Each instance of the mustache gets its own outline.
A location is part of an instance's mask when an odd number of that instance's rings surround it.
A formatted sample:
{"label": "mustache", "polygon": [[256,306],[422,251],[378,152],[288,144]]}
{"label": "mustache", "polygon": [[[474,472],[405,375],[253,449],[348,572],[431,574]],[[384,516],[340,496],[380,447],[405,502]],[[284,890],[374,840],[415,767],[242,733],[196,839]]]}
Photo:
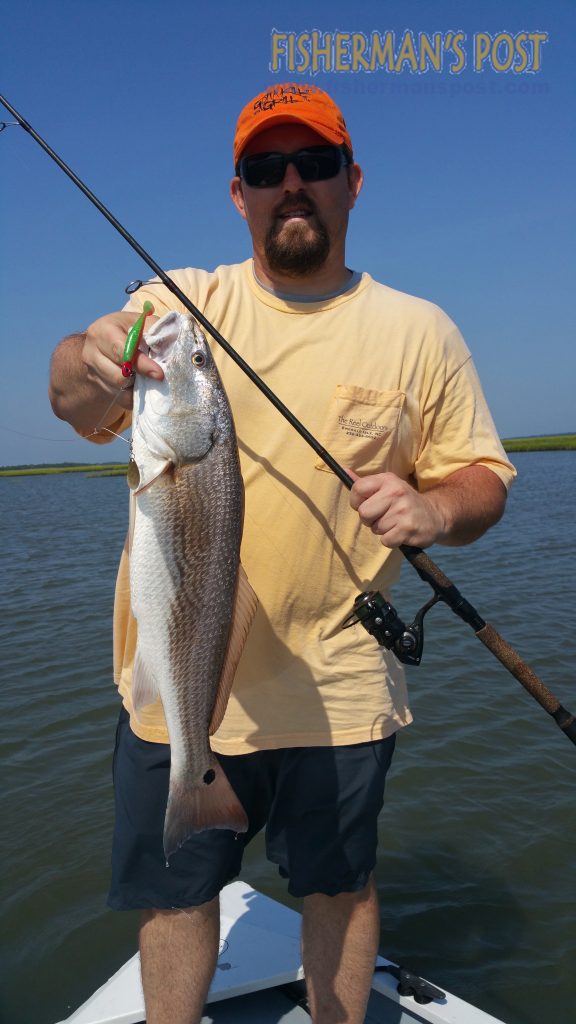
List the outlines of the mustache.
{"label": "mustache", "polygon": [[304,194],[299,194],[282,200],[276,207],[273,213],[274,217],[278,218],[297,210],[301,210],[313,215],[317,215],[317,209],[314,200]]}

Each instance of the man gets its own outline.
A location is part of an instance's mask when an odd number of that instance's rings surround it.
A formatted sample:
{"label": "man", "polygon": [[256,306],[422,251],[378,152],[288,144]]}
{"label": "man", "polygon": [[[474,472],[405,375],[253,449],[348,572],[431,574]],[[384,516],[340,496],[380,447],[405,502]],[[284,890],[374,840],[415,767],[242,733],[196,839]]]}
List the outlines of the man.
{"label": "man", "polygon": [[[252,237],[253,260],[207,272],[190,269],[172,272],[177,283],[356,480],[350,495],[216,345],[213,350],[235,415],[246,495],[242,561],[260,603],[237,673],[226,716],[212,743],[250,819],[246,837],[216,829],[191,837],[165,867],[161,841],[170,756],[160,704],[133,713],[130,692],[136,626],[130,616],[126,556],[120,567],[115,606],[115,667],[124,706],[115,753],[116,820],[111,906],[144,909],[140,941],[148,1024],[199,1021],[218,951],[218,891],[239,871],[244,844],[266,823],[267,854],[303,901],[303,954],[312,1018],[318,1024],[363,1022],[378,941],[379,915],[373,876],[379,813],[396,731],[411,721],[401,668],[360,626],[340,630],[356,593],[369,587],[388,592],[400,569],[399,545],[464,544],[474,540],[501,517],[513,471],[502,450],[466,348],[456,328],[437,307],[388,288],[345,266],[347,220],[364,182],[342,114],[328,95],[311,85],[272,86],[244,107],[237,124],[231,196]],[[125,311],[102,317],[81,334],[64,339],[53,357],[51,396],[55,412],[94,440],[105,441],[129,424],[129,412],[108,407],[123,382],[120,371],[125,335],[148,297],[160,315],[179,304],[163,286],[154,281],[132,297]],[[142,352],[136,359],[136,372],[161,378],[161,369]],[[130,410],[131,392],[123,392],[116,405]]]}

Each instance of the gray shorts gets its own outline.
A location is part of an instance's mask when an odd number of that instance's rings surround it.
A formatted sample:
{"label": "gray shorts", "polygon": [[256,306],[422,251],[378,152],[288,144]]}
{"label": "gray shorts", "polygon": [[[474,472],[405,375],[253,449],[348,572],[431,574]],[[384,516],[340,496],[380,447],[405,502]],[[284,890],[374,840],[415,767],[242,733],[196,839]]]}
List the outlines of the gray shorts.
{"label": "gray shorts", "polygon": [[116,813],[112,857],[112,880],[108,903],[114,909],[194,907],[210,900],[240,872],[244,848],[264,826],[268,860],[278,865],[280,875],[288,879],[288,891],[296,897],[319,893],[330,895],[363,890],[376,863],[377,819],[383,805],[385,779],[395,746],[395,737],[348,746],[283,748],[233,756],[217,755],[249,818],[248,832],[238,835],[228,829],[211,829],[191,836],[171,857],[166,867],[162,837],[169,782],[170,745],[142,741],[130,730],[128,713],[122,708],[117,730],[113,769]]}

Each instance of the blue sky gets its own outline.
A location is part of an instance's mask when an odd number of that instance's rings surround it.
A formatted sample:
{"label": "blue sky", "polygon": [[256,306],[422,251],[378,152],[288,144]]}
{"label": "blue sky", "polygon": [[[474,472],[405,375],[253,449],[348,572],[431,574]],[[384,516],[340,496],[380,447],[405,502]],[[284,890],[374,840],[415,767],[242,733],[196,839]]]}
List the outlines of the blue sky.
{"label": "blue sky", "polygon": [[[411,0],[357,3],[291,3],[286,9],[253,4],[136,0],[22,0],[4,13],[0,46],[0,89],[165,269],[189,264],[209,268],[250,256],[249,234],[228,199],[233,130],[237,114],[246,101],[272,81],[313,80],[331,93],[343,109],[367,183],[350,222],[348,264],[390,285],[437,302],[457,321],[472,351],[501,436],[575,430],[574,257],[574,50],[576,11],[573,0],[506,0],[475,3]],[[149,274],[142,262],[22,129],[13,127],[0,135],[0,324],[2,351],[0,464],[123,459],[127,450],[120,440],[102,450],[74,438],[69,427],[53,417],[46,396],[49,355],[60,337],[123,305],[126,282]],[[408,29],[417,47],[420,34],[443,33],[444,61],[441,71],[412,72],[408,58],[395,70],[320,72],[312,78],[285,67],[271,72],[272,35],[313,31],[352,34],[394,31],[396,55]],[[531,40],[522,44],[529,57],[525,71],[498,71],[491,60],[506,64],[507,39],[490,49],[501,32],[517,40],[519,32],[546,34],[540,45],[540,71],[530,70],[535,56]],[[457,52],[448,46],[448,32],[458,33],[466,67],[455,71]],[[483,43],[489,48],[480,70],[474,70],[474,54]]]}

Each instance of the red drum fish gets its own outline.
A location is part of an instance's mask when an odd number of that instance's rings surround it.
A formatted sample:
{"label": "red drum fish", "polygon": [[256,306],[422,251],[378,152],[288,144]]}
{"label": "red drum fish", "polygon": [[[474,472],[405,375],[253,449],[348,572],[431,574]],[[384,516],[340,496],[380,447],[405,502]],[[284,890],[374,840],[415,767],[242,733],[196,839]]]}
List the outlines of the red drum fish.
{"label": "red drum fish", "polygon": [[211,828],[228,828],[240,833],[248,828],[247,816],[210,747],[209,738],[223,718],[239,656],[258,603],[239,562],[244,497],[234,425],[229,403],[206,340],[192,316],[170,312],[147,332],[143,349],[164,369],[164,380],[158,381],[136,375],[131,458],[128,474],[131,497],[130,583],[132,608],[139,633],[133,671],[132,699],[135,710],[161,697],[171,746],[170,785],[165,819],[164,848],[167,860],[192,833]]}

